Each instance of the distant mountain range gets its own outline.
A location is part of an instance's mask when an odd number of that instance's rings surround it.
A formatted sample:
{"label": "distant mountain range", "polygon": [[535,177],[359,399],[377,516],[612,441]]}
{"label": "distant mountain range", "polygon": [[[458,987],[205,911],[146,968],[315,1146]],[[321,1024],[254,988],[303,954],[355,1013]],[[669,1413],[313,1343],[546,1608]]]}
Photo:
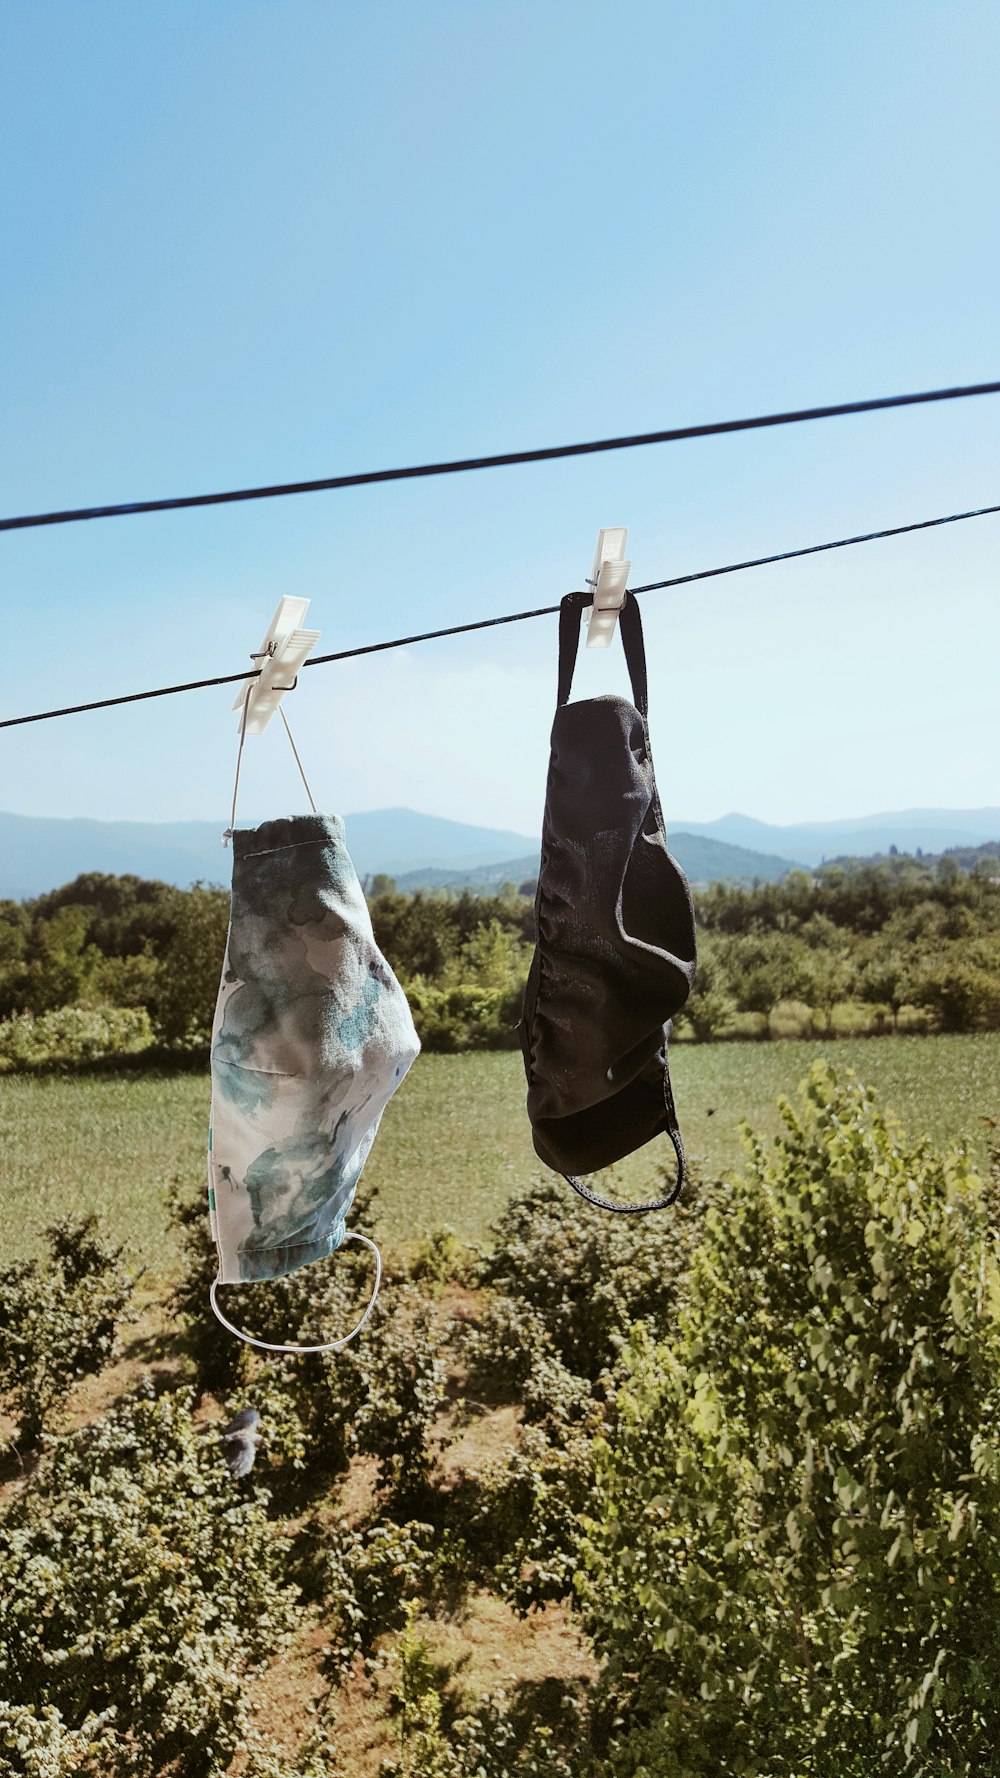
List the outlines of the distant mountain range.
{"label": "distant mountain range", "polygon": [[973,810],[917,809],[823,822],[774,826],[734,812],[709,823],[674,822],[675,830],[753,849],[766,850],[793,863],[813,865],[834,857],[883,855],[894,845],[900,853],[940,853],[955,847],[977,845],[1000,839],[1000,807]]}
{"label": "distant mountain range", "polygon": [[[671,831],[668,840],[669,849],[680,864],[691,884],[700,886],[713,881],[726,881],[736,884],[748,884],[755,881],[779,881],[791,867],[785,858],[689,833]],[[417,870],[397,876],[397,887],[406,891],[442,887],[457,889],[466,887],[483,892],[497,891],[503,883],[513,882],[517,886],[538,876],[540,850],[536,847],[531,854],[469,871]]]}
{"label": "distant mountain range", "polygon": [[[64,884],[82,873],[133,874],[186,887],[195,881],[229,884],[232,855],[222,847],[222,826],[217,822],[146,823],[47,818],[0,813],[0,898],[24,899]],[[403,809],[389,809],[346,816],[348,843],[359,875],[382,873],[397,876],[424,866],[453,872],[469,871],[537,848],[538,840],[512,831],[481,828]]]}
{"label": "distant mountain range", "polygon": [[[885,853],[894,844],[900,852],[936,852],[1000,839],[1000,808],[973,810],[913,810],[830,822],[775,826],[735,813],[709,823],[675,822],[669,828],[669,844],[692,882],[776,880],[793,864],[816,865],[825,857]],[[195,881],[227,883],[231,866],[217,822],[145,823],[46,818],[0,813],[0,898],[23,899],[62,885],[84,872],[129,873],[186,887]],[[346,816],[348,844],[360,875],[393,875],[401,888],[442,886],[490,889],[505,881],[520,883],[537,874],[539,841],[531,836],[465,824],[402,809],[389,809]]]}

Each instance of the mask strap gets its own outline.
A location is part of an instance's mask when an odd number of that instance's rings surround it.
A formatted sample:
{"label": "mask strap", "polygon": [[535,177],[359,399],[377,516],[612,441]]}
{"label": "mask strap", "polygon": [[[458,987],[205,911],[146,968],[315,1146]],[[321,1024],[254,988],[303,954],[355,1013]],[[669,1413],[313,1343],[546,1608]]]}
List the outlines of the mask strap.
{"label": "mask strap", "polygon": [[634,1203],[617,1202],[594,1193],[577,1177],[566,1174],[562,1175],[569,1185],[583,1198],[596,1207],[623,1215],[636,1215],[670,1207],[678,1200],[686,1180],[686,1158],[677,1118],[667,1062],[664,1058],[663,1089],[666,1118],[666,1133],[673,1147],[677,1160],[677,1174],[675,1183],[668,1194],[660,1198]]}
{"label": "mask strap", "polygon": [[317,813],[317,806],[313,796],[284,710],[283,705],[279,705],[279,711],[283,724],[311,806],[312,812]]}
{"label": "mask strap", "polygon": [[648,716],[648,696],[647,673],[642,625],[638,604],[633,595],[627,593],[619,615],[619,626],[636,707],[642,716]]}
{"label": "mask strap", "polygon": [[370,1299],[361,1317],[351,1331],[338,1339],[318,1344],[307,1345],[270,1343],[251,1336],[238,1328],[225,1317],[219,1308],[216,1295],[219,1278],[213,1279],[209,1292],[212,1309],[222,1326],[246,1344],[264,1351],[282,1354],[320,1354],[343,1348],[360,1333],[372,1313],[379,1291],[382,1272],[382,1261],[378,1247],[368,1236],[352,1231],[346,1231],[344,1239],[358,1241],[371,1249],[375,1256],[375,1278]]}
{"label": "mask strap", "polygon": [[[648,712],[647,674],[642,625],[638,606],[634,597],[627,593],[619,615],[619,626],[635,704],[641,715],[646,718]],[[565,705],[569,698],[578,652],[582,617],[588,595],[577,592],[563,597],[560,603],[557,708]]]}
{"label": "mask strap", "polygon": [[578,651],[580,630],[585,594],[572,593],[563,597],[560,604],[557,708],[565,705],[569,698]]}
{"label": "mask strap", "polygon": [[[223,836],[223,844],[227,846],[235,831],[238,790],[242,757],[246,736],[248,714],[251,701],[249,695],[244,702],[236,765],[230,824]],[[317,806],[302,764],[283,706],[279,704],[278,712],[281,717],[313,814],[317,813]]]}

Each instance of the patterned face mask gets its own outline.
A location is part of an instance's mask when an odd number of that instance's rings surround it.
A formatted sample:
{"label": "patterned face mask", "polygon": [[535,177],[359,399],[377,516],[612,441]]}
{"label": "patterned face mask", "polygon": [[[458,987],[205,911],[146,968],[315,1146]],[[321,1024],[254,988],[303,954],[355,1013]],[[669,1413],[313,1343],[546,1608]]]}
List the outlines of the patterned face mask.
{"label": "patterned face mask", "polygon": [[[232,831],[234,853],[231,918],[211,1048],[212,1098],[209,1158],[209,1215],[219,1257],[219,1274],[211,1289],[212,1306],[223,1326],[252,1345],[279,1351],[326,1351],[354,1337],[372,1310],[381,1274],[379,1252],[367,1237],[346,1229],[346,1219],[385,1106],[420,1049],[404,992],[375,945],[368,908],[347,849],[342,819],[316,814],[272,820],[257,828]],[[334,1252],[346,1238],[361,1241],[376,1253],[376,1280],[366,1312],[350,1334],[316,1347],[274,1346],[246,1335],[220,1313],[216,1285],[275,1279]]]}

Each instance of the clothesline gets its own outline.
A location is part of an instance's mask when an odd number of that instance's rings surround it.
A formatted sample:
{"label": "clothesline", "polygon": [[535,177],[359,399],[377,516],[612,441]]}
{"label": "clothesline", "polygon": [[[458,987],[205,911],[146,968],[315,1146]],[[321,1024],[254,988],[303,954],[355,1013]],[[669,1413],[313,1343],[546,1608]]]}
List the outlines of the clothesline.
{"label": "clothesline", "polygon": [[[645,584],[629,589],[633,596],[686,585],[755,568],[1000,513],[1000,504],[996,504],[766,555]],[[429,641],[557,614],[559,605],[553,605],[447,627],[313,657],[303,664],[308,668],[333,663]],[[245,681],[260,675],[260,668],[91,701],[87,703],[0,720],[1,729],[168,696]],[[583,594],[586,603],[592,603],[592,595]]]}
{"label": "clothesline", "polygon": [[440,476],[561,459],[877,411],[1000,393],[1000,380],[978,384],[904,394],[665,429],[647,433],[394,468],[352,473],[319,479],[194,495],[109,504],[0,519],[0,531],[5,531],[318,492],[379,483]]}

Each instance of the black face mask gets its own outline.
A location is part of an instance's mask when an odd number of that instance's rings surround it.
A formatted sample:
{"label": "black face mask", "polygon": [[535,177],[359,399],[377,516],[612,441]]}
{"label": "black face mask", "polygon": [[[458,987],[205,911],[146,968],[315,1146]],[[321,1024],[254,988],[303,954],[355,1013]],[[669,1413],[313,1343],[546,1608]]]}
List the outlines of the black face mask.
{"label": "black face mask", "polygon": [[[684,1181],[685,1162],[668,1073],[667,1046],[672,1020],[690,993],[695,969],[694,913],[687,882],[667,847],[648,734],[646,666],[639,609],[630,595],[622,608],[620,626],[635,704],[615,695],[568,703],[586,595],[576,593],[561,600],[558,701],[552,731],[536,909],[537,945],[526,987],[521,1031],[528,1085],[527,1106],[537,1155],[589,1201],[607,1209],[633,1214],[664,1207],[676,1199]],[[575,1175],[594,1172],[625,1157],[661,1133],[669,1137],[677,1157],[677,1179],[668,1196],[636,1204],[615,1203],[590,1191]]]}

